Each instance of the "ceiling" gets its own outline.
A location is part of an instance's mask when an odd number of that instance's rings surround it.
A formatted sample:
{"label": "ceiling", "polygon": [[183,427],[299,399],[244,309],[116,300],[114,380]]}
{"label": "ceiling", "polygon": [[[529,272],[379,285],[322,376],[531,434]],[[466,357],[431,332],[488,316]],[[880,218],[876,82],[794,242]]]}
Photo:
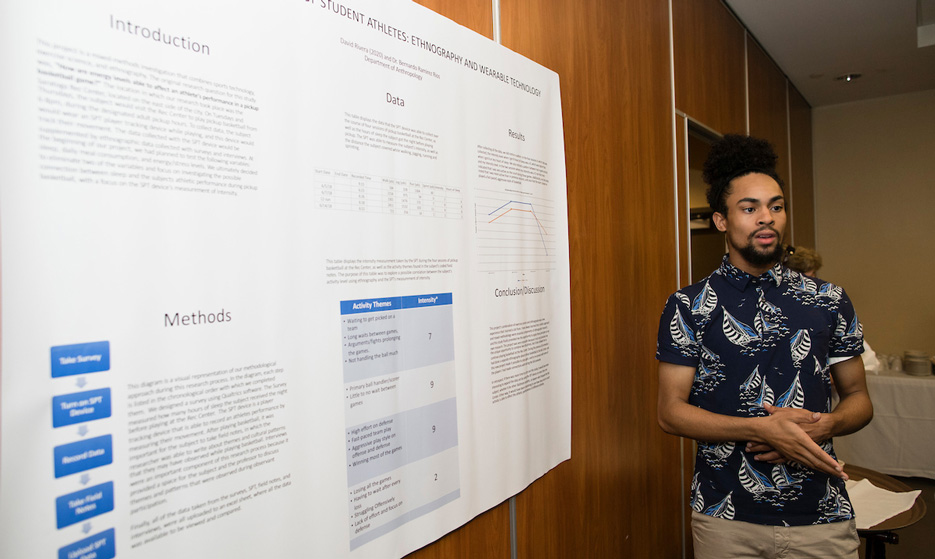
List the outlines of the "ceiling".
{"label": "ceiling", "polygon": [[[935,45],[917,48],[917,4],[921,4],[926,24],[931,11],[935,10],[935,0],[724,0],[773,59],[812,107],[817,107],[926,90],[935,89]],[[861,78],[848,82],[834,78],[849,73],[863,74]]]}

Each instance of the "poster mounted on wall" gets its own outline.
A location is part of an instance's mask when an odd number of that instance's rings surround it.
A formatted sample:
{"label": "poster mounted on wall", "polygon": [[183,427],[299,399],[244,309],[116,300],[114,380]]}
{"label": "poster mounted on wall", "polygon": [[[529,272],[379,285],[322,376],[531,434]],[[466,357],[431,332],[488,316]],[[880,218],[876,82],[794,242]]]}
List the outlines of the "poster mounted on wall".
{"label": "poster mounted on wall", "polygon": [[444,535],[518,492],[570,455],[570,335],[567,207],[559,79],[550,71],[416,4],[404,1],[126,2],[39,0],[0,7],[0,116],[4,164],[0,170],[0,358],[0,556],[79,558],[232,557],[399,557]]}

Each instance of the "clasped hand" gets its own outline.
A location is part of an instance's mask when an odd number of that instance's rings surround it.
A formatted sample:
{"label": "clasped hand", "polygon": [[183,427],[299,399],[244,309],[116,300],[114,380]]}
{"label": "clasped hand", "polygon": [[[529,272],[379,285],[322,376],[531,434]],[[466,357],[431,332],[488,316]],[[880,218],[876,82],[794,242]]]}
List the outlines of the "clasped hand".
{"label": "clasped hand", "polygon": [[836,477],[847,479],[840,464],[818,445],[831,437],[831,419],[828,415],[797,408],[780,408],[768,404],[763,407],[770,415],[763,418],[759,430],[762,441],[752,441],[747,443],[746,452],[757,453],[754,460],[777,464],[794,461]]}

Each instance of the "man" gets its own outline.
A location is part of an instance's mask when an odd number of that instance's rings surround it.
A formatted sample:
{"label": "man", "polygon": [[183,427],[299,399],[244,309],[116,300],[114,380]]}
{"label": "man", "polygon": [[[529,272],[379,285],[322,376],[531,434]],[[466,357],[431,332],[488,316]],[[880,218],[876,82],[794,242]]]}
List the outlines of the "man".
{"label": "man", "polygon": [[[790,271],[781,264],[786,213],[781,181],[775,170],[776,155],[767,141],[729,134],[712,148],[703,170],[715,226],[725,233],[728,251],[719,269],[705,279],[670,296],[661,318],[657,351],[659,381],[658,420],[664,431],[699,441],[691,492],[693,542],[697,558],[789,557],[856,558],[859,541],[844,484],[847,477],[834,455],[831,438],[859,430],[873,416],[861,359],[862,330],[849,299],[840,287]],[[832,377],[840,400],[831,410]]]}

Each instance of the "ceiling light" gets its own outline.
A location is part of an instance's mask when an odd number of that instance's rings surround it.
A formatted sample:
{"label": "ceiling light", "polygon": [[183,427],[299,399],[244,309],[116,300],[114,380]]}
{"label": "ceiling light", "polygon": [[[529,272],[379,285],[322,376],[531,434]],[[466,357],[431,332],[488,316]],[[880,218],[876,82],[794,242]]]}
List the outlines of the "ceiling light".
{"label": "ceiling light", "polygon": [[851,82],[861,77],[863,75],[859,73],[851,73],[842,75],[833,78],[837,81]]}

